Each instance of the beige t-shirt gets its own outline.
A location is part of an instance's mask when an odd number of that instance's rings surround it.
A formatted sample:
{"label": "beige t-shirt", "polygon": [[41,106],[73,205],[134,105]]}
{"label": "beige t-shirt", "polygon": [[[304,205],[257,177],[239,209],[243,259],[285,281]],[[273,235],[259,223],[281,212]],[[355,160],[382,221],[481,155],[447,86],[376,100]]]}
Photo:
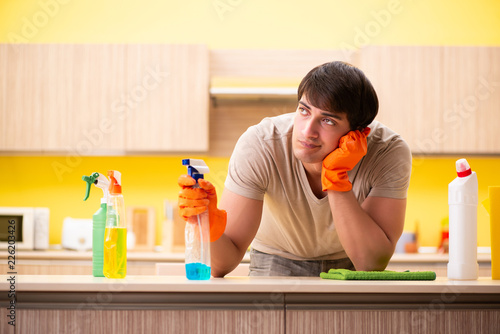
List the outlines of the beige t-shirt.
{"label": "beige t-shirt", "polygon": [[[303,165],[293,154],[291,143],[294,113],[263,119],[259,124],[252,126],[240,137],[231,156],[225,186],[228,190],[245,197],[263,201],[263,212],[260,226],[252,245],[255,250],[296,260],[318,260],[343,258],[347,256],[338,238],[327,197],[319,199],[314,195],[308,181]],[[366,155],[348,174],[353,186],[353,191],[360,204],[368,196],[376,196],[402,199],[406,197],[409,184],[411,168],[411,154],[407,143],[397,134],[379,122],[375,121],[370,125],[371,131],[367,139],[368,147]]]}

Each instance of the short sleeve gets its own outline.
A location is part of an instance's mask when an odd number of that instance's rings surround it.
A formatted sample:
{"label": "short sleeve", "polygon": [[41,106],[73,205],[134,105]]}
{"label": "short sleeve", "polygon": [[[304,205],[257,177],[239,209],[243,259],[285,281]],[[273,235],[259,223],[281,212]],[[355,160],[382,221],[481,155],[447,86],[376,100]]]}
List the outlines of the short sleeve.
{"label": "short sleeve", "polygon": [[225,187],[232,192],[245,197],[258,200],[263,200],[266,191],[269,183],[269,173],[270,167],[269,158],[269,154],[264,145],[257,126],[252,126],[240,137],[236,144],[230,159],[228,169],[228,174],[225,183]]}
{"label": "short sleeve", "polygon": [[392,141],[390,145],[384,150],[378,154],[372,166],[373,169],[370,176],[371,189],[368,196],[375,196],[402,199],[406,198],[410,180],[412,161],[411,152],[407,143],[400,138]]}

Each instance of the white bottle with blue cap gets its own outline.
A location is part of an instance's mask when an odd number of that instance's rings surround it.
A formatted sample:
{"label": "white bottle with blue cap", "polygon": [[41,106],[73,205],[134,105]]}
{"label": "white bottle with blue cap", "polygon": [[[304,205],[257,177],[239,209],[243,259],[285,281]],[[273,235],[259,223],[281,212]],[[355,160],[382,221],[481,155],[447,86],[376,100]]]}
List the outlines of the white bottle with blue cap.
{"label": "white bottle with blue cap", "polygon": [[[186,223],[185,232],[185,261],[186,277],[191,280],[209,280],[211,275],[210,252],[210,226],[208,210],[196,216],[189,217]],[[188,170],[188,174],[196,180],[203,178],[205,174],[210,170],[203,160],[197,159],[183,159],[182,164],[187,166]],[[194,187],[200,187],[197,183]]]}

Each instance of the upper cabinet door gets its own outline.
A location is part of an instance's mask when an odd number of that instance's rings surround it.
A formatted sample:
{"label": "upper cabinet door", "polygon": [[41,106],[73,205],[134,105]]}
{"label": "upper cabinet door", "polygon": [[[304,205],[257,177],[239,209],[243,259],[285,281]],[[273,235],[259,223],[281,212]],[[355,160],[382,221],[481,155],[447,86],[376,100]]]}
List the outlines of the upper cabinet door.
{"label": "upper cabinet door", "polygon": [[205,46],[189,45],[59,44],[42,44],[10,45],[2,44],[0,48],[0,151],[64,152],[75,155],[110,154],[141,151],[145,152],[206,151],[208,147],[208,52]]}
{"label": "upper cabinet door", "polygon": [[43,85],[46,70],[43,57],[38,57],[42,53],[43,47],[36,45],[30,47],[14,44],[1,44],[0,49],[0,149],[12,151],[41,151],[43,146],[43,129],[42,125],[43,112],[47,87]]}
{"label": "upper cabinet door", "polygon": [[208,150],[208,145],[209,69],[208,49],[202,45],[127,45],[127,90],[125,106],[127,113],[123,115],[126,125],[125,147],[127,151],[162,151],[177,152],[194,151],[203,152]]}
{"label": "upper cabinet door", "polygon": [[421,154],[434,153],[463,153],[496,154],[500,153],[500,136],[498,116],[500,109],[500,47],[442,47],[400,46],[372,46],[360,50],[360,68],[365,72],[377,91],[380,107],[377,119],[384,123],[403,136],[409,144],[413,153]]}
{"label": "upper cabinet door", "polygon": [[372,46],[360,50],[360,67],[372,83],[377,93],[379,101],[379,111],[376,119],[380,121],[401,135],[410,145],[412,152],[439,152],[443,143],[433,141],[434,130],[441,128],[440,116],[442,91],[442,78],[440,74],[442,62],[442,49],[432,47],[387,46]]}
{"label": "upper cabinet door", "polygon": [[55,44],[43,46],[47,72],[43,83],[46,88],[42,122],[44,131],[43,146],[43,151],[56,152],[63,151],[78,155],[112,152],[123,150],[125,127],[119,120],[113,108],[114,104],[126,90],[126,70],[125,66],[126,50],[124,45]]}
{"label": "upper cabinet door", "polygon": [[443,47],[443,107],[441,111],[441,116],[443,120],[443,134],[445,138],[445,144],[442,152],[451,153],[471,152],[478,153],[500,153],[500,47]]}

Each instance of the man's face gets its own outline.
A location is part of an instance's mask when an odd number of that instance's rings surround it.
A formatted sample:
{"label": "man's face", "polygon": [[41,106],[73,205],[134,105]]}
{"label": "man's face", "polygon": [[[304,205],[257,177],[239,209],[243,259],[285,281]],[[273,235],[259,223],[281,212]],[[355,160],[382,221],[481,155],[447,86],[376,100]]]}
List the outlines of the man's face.
{"label": "man's face", "polygon": [[339,139],[350,131],[350,126],[345,113],[336,113],[319,109],[313,106],[307,101],[307,96],[303,95],[299,102],[294,121],[292,140],[293,150],[295,157],[304,163],[314,164],[322,162],[327,155],[338,147]]}

